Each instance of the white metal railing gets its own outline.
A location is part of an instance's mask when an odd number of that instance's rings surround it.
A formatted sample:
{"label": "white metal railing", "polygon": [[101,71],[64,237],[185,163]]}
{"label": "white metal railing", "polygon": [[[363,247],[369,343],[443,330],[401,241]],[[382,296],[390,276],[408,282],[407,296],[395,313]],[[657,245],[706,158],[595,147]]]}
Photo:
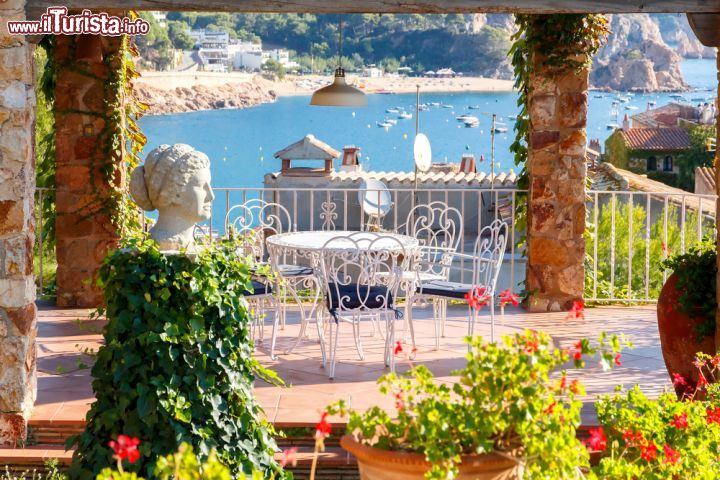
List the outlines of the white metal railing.
{"label": "white metal railing", "polygon": [[[633,302],[654,302],[668,274],[659,264],[670,255],[685,252],[696,241],[706,235],[715,235],[716,196],[685,193],[609,191],[588,191],[586,206],[586,245],[585,300],[590,301]],[[496,219],[504,220],[510,229],[505,261],[497,288],[519,291],[525,279],[524,224],[519,225],[514,213],[519,202],[524,201],[525,191],[513,189],[482,189],[403,188],[389,190],[393,208],[382,218],[381,229],[403,232],[407,216],[413,206],[440,200],[460,211],[464,221],[464,237],[458,253],[471,254],[475,239],[481,228]],[[291,215],[291,228],[299,230],[358,230],[367,228],[367,218],[362,212],[358,198],[358,189],[215,188],[216,197],[212,217],[203,227],[217,235],[225,235],[225,216],[232,206],[257,198],[284,205]],[[49,190],[38,188],[36,197],[37,227],[37,248],[42,248],[44,235],[42,211],[40,207]],[[39,293],[46,293],[47,286],[42,279],[48,268],[44,256],[40,256],[36,266]],[[454,280],[463,281],[464,260],[458,260]]]}

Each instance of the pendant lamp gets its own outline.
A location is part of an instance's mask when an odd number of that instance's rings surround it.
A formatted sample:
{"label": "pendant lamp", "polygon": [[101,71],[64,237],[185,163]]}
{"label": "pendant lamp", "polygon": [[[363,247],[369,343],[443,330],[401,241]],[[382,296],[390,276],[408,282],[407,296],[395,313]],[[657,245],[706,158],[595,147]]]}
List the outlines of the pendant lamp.
{"label": "pendant lamp", "polygon": [[339,25],[338,60],[338,67],[335,71],[334,79],[333,83],[314,92],[311,98],[310,105],[319,106],[357,106],[362,107],[368,104],[367,97],[364,92],[346,83],[345,72],[341,65],[342,53],[342,20]]}

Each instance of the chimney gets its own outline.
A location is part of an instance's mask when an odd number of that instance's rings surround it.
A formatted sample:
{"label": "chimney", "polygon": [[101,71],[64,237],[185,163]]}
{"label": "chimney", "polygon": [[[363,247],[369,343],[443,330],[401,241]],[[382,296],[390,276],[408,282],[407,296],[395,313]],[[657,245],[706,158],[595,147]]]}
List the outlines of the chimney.
{"label": "chimney", "polygon": [[342,163],[340,169],[342,171],[360,171],[361,169],[358,159],[359,155],[360,148],[355,146],[345,146],[343,149],[343,156]]}
{"label": "chimney", "polygon": [[622,127],[623,131],[628,131],[630,128],[630,120],[628,115],[627,112],[624,116],[623,121],[623,125]]}

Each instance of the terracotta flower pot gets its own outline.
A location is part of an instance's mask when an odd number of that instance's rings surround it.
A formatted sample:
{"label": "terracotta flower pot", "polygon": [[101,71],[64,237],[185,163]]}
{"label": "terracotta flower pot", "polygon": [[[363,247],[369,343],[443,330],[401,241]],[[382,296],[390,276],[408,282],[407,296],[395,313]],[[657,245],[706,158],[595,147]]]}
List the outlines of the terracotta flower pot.
{"label": "terracotta flower pot", "polygon": [[687,314],[679,310],[679,301],[680,293],[677,288],[678,277],[673,273],[667,280],[661,291],[658,301],[657,308],[658,325],[662,352],[666,367],[671,377],[675,373],[682,375],[687,380],[688,386],[675,385],[676,392],[680,398],[686,391],[694,391],[695,385],[699,378],[697,369],[693,365],[693,361],[697,352],[702,352],[712,355],[716,352],[714,336],[708,336],[699,341],[695,327],[705,322],[705,317],[691,317]]}
{"label": "terracotta flower pot", "polygon": [[[423,480],[425,473],[432,467],[422,454],[390,451],[371,447],[359,443],[350,435],[344,435],[340,442],[341,446],[357,458],[361,480]],[[518,472],[519,468],[517,462],[496,454],[487,454],[483,455],[463,455],[456,480],[514,480],[519,478]]]}

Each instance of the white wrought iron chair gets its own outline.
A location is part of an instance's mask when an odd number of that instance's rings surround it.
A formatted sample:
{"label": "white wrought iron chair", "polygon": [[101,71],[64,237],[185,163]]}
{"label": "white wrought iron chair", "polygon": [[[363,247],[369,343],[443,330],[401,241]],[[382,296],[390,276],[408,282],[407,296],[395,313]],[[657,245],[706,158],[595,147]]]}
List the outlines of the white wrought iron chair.
{"label": "white wrought iron chair", "polygon": [[[481,229],[475,243],[473,255],[461,254],[455,254],[455,259],[463,259],[467,262],[472,264],[472,283],[451,282],[444,280],[431,280],[420,282],[416,290],[418,295],[438,299],[464,301],[468,292],[478,289],[484,289],[484,295],[489,298],[491,332],[490,337],[493,342],[495,337],[495,314],[496,286],[506,248],[508,225],[501,220],[496,219],[489,225]],[[473,336],[478,311],[468,305],[468,335]],[[436,312],[436,314],[442,314],[441,321],[443,330],[446,319],[446,311]]]}
{"label": "white wrought iron chair", "polygon": [[[270,353],[272,359],[276,359],[275,350],[278,323],[284,328],[286,319],[287,305],[285,301],[288,293],[300,307],[304,325],[305,311],[297,289],[303,287],[313,288],[318,291],[313,269],[307,266],[298,265],[289,262],[288,255],[281,251],[270,251],[266,242],[268,236],[294,230],[290,214],[284,206],[261,199],[251,199],[242,204],[233,206],[227,211],[225,219],[225,232],[231,232],[239,241],[243,254],[252,256],[258,266],[269,266],[272,276],[258,275],[254,281],[264,284],[267,288],[261,290],[261,294],[247,297],[257,303],[272,296],[275,302],[275,316],[273,324]],[[255,320],[260,331],[259,340],[263,340],[262,317],[256,315]],[[262,312],[262,304],[257,305]]]}
{"label": "white wrought iron chair", "polygon": [[[435,201],[428,204],[417,205],[409,212],[405,226],[406,234],[420,240],[420,257],[417,272],[406,272],[402,279],[401,290],[407,292],[406,305],[406,324],[409,326],[412,344],[415,345],[412,310],[414,303],[418,300],[423,300],[423,296],[416,292],[421,283],[433,280],[442,281],[448,281],[453,259],[463,238],[463,220],[461,212],[441,201]],[[434,296],[429,298],[433,304],[435,331],[435,350],[439,349],[440,337],[445,332],[441,328],[443,324],[440,319],[444,316],[447,309],[447,298]]]}
{"label": "white wrought iron chair", "polygon": [[[328,346],[329,352],[329,378],[333,379],[335,375],[340,323],[348,323],[352,325],[355,346],[360,360],[365,360],[360,335],[360,322],[362,318],[384,317],[386,326],[384,356],[385,365],[394,371],[394,342],[395,320],[402,317],[395,305],[398,290],[403,271],[409,268],[413,260],[411,252],[407,252],[403,245],[397,237],[383,235],[378,233],[370,237],[347,236],[332,238],[322,248],[319,259],[320,281],[325,300],[324,304],[328,314],[329,330]],[[327,359],[323,350],[323,365],[327,367]],[[320,326],[319,331],[325,330]]]}

